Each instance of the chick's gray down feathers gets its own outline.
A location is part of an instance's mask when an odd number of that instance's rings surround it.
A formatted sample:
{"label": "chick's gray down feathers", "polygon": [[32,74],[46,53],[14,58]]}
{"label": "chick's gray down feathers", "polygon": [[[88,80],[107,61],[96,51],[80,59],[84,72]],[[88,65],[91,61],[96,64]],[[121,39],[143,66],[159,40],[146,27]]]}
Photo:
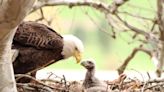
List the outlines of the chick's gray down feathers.
{"label": "chick's gray down feathers", "polygon": [[83,61],[81,64],[83,67],[87,69],[86,75],[83,83],[83,86],[86,90],[86,92],[112,92],[108,90],[107,89],[107,84],[101,81],[95,77],[95,62],[94,64],[93,60],[85,60],[87,61]]}

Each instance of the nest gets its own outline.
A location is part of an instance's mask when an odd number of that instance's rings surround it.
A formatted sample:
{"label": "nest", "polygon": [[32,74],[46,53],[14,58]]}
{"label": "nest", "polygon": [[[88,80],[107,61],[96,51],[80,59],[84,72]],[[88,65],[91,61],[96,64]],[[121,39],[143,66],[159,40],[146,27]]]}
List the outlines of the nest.
{"label": "nest", "polygon": [[[31,79],[31,82],[29,83],[17,83],[17,86],[18,92],[86,92],[82,85],[82,81],[67,81],[64,75],[61,79],[61,77],[59,77],[52,73],[48,78],[47,79],[37,80],[34,78],[28,75],[21,74],[17,74],[16,76],[17,78],[21,78],[23,77]],[[163,92],[164,88],[164,79],[154,79],[152,80],[150,79],[144,82],[136,78],[134,79],[126,78],[128,77],[124,74],[121,74],[118,78],[112,81],[103,81],[108,84],[107,90],[112,90],[109,92]],[[55,78],[53,80],[49,78],[49,77],[53,75],[55,75]]]}

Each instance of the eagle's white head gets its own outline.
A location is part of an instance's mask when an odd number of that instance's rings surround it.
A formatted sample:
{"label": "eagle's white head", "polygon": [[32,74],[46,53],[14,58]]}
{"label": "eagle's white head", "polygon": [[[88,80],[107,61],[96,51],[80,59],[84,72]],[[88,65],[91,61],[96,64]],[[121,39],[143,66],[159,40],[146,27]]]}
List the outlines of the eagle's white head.
{"label": "eagle's white head", "polygon": [[62,54],[64,57],[64,59],[68,58],[72,56],[73,56],[77,59],[76,60],[78,64],[81,60],[83,51],[84,51],[84,47],[82,41],[78,38],[72,35],[64,35],[63,38],[64,44],[62,52]]}

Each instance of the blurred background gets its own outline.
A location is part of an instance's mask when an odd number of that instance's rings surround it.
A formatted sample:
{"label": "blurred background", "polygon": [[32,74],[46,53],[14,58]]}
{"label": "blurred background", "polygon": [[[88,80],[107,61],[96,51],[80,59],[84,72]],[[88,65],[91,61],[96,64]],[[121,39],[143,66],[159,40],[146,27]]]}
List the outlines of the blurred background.
{"label": "blurred background", "polygon": [[[85,48],[85,50],[83,54],[83,59],[91,58],[95,59],[97,67],[100,70],[116,70],[124,61],[127,58],[134,48],[139,46],[141,42],[137,41],[131,37],[135,34],[133,32],[127,31],[116,31],[118,30],[113,31],[113,28],[109,25],[107,20],[105,17],[104,13],[100,12],[93,8],[89,7],[80,6],[78,7],[58,6],[50,6],[46,7],[43,7],[42,10],[44,17],[44,19],[38,19],[42,17],[41,15],[41,11],[39,10],[36,11],[31,13],[27,16],[25,20],[28,21],[36,21],[48,25],[62,35],[67,34],[72,34],[80,38],[84,44]],[[140,16],[141,14],[143,17],[152,18],[152,20],[155,16],[156,6],[156,0],[129,0],[129,1],[118,9],[122,12],[128,12],[132,14]],[[127,70],[135,69],[136,70],[148,71],[155,70],[155,67],[152,62],[150,56],[142,52],[138,52],[136,56],[132,59],[128,65]],[[46,68],[47,69],[64,69],[75,70],[73,69],[80,70],[84,68],[77,64],[76,63],[74,58],[70,58],[54,64],[53,64]],[[146,30],[149,30],[152,23],[143,21],[129,15],[125,13],[119,13],[120,16],[131,24],[139,28],[142,28]],[[99,1],[105,3],[111,4],[113,0],[90,0],[93,1]],[[150,44],[146,45],[147,48],[151,48],[153,47],[149,45]],[[114,38],[109,34],[115,34]],[[76,0],[71,0],[74,1],[78,1]]]}

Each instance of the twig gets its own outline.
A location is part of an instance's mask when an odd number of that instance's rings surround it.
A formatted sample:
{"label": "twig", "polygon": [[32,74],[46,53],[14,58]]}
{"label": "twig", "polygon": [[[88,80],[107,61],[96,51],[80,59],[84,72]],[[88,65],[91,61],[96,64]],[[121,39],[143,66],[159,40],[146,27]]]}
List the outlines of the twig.
{"label": "twig", "polygon": [[135,32],[136,33],[141,34],[147,37],[149,37],[149,33],[145,32],[144,30],[140,29],[137,28],[132,26],[132,25],[129,24],[125,21],[117,14],[115,14],[118,19],[128,28]]}
{"label": "twig", "polygon": [[139,73],[142,78],[142,81],[145,82],[144,75],[143,77],[142,73],[134,69],[130,69],[138,73],[138,75]]}
{"label": "twig", "polygon": [[156,13],[156,11],[151,9],[146,8],[141,6],[136,6],[138,5],[128,3],[127,6],[138,9],[147,11],[151,12]]}
{"label": "twig", "polygon": [[37,92],[35,91],[40,92],[42,91],[47,92],[55,92],[53,90],[48,87],[42,85],[38,85],[30,83],[17,83],[18,90],[19,88],[19,87],[23,89],[25,91],[23,92],[28,92],[31,91],[29,92],[34,91]]}
{"label": "twig", "polygon": [[52,72],[48,72],[50,73],[50,75],[48,78],[52,77],[51,76],[55,76],[55,78],[58,78],[62,80],[63,78],[59,76],[58,76]]}
{"label": "twig", "polygon": [[149,73],[148,71],[147,74],[147,75],[149,79],[148,80],[152,79],[151,78],[150,74]]}
{"label": "twig", "polygon": [[128,1],[130,0],[114,0],[111,6],[111,13],[114,13],[112,14],[116,13],[117,9]]}
{"label": "twig", "polygon": [[151,51],[145,49],[141,47],[137,48],[134,48],[130,55],[125,59],[123,63],[117,70],[119,74],[122,74],[124,71],[126,67],[130,61],[130,60],[134,58],[134,57],[138,51],[142,51],[146,53],[150,56],[152,56]]}
{"label": "twig", "polygon": [[[22,77],[20,78],[24,77],[29,78],[33,80],[37,83],[44,86],[48,87],[52,89],[63,91],[64,90],[68,90],[64,88],[61,88],[53,86],[53,87],[46,84],[39,80],[37,80],[34,78],[28,75],[22,74],[16,74],[15,77]],[[24,83],[21,83],[17,84],[20,85],[18,84],[22,85],[20,84],[25,85],[29,83],[22,84]]]}
{"label": "twig", "polygon": [[99,31],[101,31],[107,34],[108,35],[110,35],[114,40],[115,38],[115,32],[113,31],[112,30],[113,34],[111,34],[104,29],[105,28],[100,27],[92,17],[87,13],[85,13],[88,17],[99,29]]}
{"label": "twig", "polygon": [[41,16],[40,18],[35,20],[36,22],[41,21],[44,19],[45,19],[44,14],[42,8],[38,9],[40,10]]}
{"label": "twig", "polygon": [[42,79],[39,81],[47,82],[60,83],[59,81],[51,79]]}
{"label": "twig", "polygon": [[147,81],[147,83],[157,83],[164,82],[164,78],[160,79],[155,79]]}
{"label": "twig", "polygon": [[160,86],[164,86],[164,85],[163,81],[162,83],[159,83],[155,85],[151,85],[147,87],[144,88],[144,91],[147,91],[145,90],[150,89],[154,87]]}
{"label": "twig", "polygon": [[154,19],[144,17],[134,14],[132,14],[128,12],[124,11],[125,12],[118,11],[118,13],[124,14],[134,17],[139,18],[144,20],[153,21],[154,23]]}
{"label": "twig", "polygon": [[38,1],[38,3],[34,6],[32,11],[30,12],[33,12],[42,7],[49,6],[57,6],[61,5],[59,6],[64,5],[69,6],[71,8],[75,6],[87,6],[92,7],[106,13],[109,13],[110,11],[108,5],[107,5],[104,3],[89,1],[78,1],[76,2],[70,1],[56,0],[58,1],[54,0],[44,0],[46,1],[41,0],[43,1]]}
{"label": "twig", "polygon": [[14,76],[19,78],[16,78],[16,81],[21,78],[24,77],[34,80],[36,83],[49,87],[54,89],[58,89],[57,88],[51,87],[38,80],[37,81],[34,77],[24,74],[17,74]]}
{"label": "twig", "polygon": [[66,91],[67,90],[68,90],[67,82],[65,76],[63,74],[63,79]]}
{"label": "twig", "polygon": [[54,75],[51,71],[49,75],[47,78],[50,79],[51,76]]}
{"label": "twig", "polygon": [[154,29],[156,24],[154,22],[150,30],[150,32],[153,32]]}

